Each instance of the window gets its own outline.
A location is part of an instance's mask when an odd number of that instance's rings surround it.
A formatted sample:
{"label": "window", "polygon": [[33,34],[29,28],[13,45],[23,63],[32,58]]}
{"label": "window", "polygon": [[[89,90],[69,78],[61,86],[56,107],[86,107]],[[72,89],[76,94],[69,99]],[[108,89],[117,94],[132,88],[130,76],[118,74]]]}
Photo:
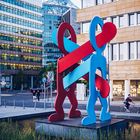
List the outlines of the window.
{"label": "window", "polygon": [[136,47],[134,42],[130,42],[129,45],[129,59],[135,59],[136,51]]}
{"label": "window", "polygon": [[122,42],[119,46],[119,50],[120,50],[119,56],[120,60],[124,60],[124,56],[125,54],[123,53],[126,53],[125,50],[124,44]]}
{"label": "window", "polygon": [[140,81],[138,80],[131,80],[130,83],[130,92],[131,96],[135,96],[134,97],[140,96]]}
{"label": "window", "polygon": [[95,5],[95,1],[93,0],[83,0],[82,7],[82,8],[91,7],[89,6],[94,6]]}
{"label": "window", "polygon": [[110,48],[110,45],[108,44],[105,49],[103,53],[103,54],[105,57],[107,61],[108,64],[109,55],[108,57],[109,53],[108,52]]}
{"label": "window", "polygon": [[118,45],[117,44],[113,44],[112,47],[112,60],[118,60]]}
{"label": "window", "polygon": [[102,29],[100,25],[98,24],[96,27],[96,31],[101,31]]}
{"label": "window", "polygon": [[103,18],[103,22],[106,23],[107,22],[107,18]]}
{"label": "window", "polygon": [[51,28],[53,27],[49,26],[49,30],[53,29]]}
{"label": "window", "polygon": [[112,17],[112,21],[117,27],[117,17]]}
{"label": "window", "polygon": [[90,23],[88,22],[86,23],[82,23],[82,33],[85,33],[89,32],[89,27]]}
{"label": "window", "polygon": [[137,16],[137,21],[139,25],[140,23],[140,13],[138,13]]}
{"label": "window", "polygon": [[134,23],[135,19],[135,18],[134,14],[130,14],[129,17],[129,24],[130,26],[134,25],[135,21]]}
{"label": "window", "polygon": [[96,4],[99,5],[99,4],[103,4],[103,0],[96,0]]}
{"label": "window", "polygon": [[104,0],[104,3],[108,3],[112,2],[112,0]]}
{"label": "window", "polygon": [[124,27],[125,23],[125,19],[124,16],[120,16],[119,19],[119,27]]}
{"label": "window", "polygon": [[124,83],[125,85],[124,81],[121,81],[117,80],[119,81],[114,80],[113,83],[113,96],[122,97],[124,97],[124,86],[125,88]]}
{"label": "window", "polygon": [[138,42],[137,43],[137,58],[140,59],[140,41]]}

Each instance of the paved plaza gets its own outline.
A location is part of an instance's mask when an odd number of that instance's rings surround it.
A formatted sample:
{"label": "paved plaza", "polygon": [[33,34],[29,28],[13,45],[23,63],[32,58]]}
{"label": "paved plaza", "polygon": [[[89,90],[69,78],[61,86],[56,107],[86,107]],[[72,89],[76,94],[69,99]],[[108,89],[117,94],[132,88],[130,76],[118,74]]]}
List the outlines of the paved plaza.
{"label": "paved plaza", "polygon": [[41,108],[28,108],[18,107],[14,108],[13,106],[9,106],[5,107],[4,106],[0,106],[0,119],[11,118],[20,118],[18,119],[22,118],[26,119],[26,117],[32,117],[30,116],[34,117],[36,116],[40,117],[39,116],[41,117],[41,115],[46,115],[44,114],[50,113],[54,111],[54,109],[50,108],[45,109]]}
{"label": "paved plaza", "polygon": [[[42,93],[40,100],[40,101],[35,100],[33,101],[31,93],[20,93],[18,94],[2,94],[2,106],[0,106],[0,119],[4,118],[15,117],[20,117],[18,116],[25,117],[31,115],[37,115],[39,116],[43,114],[44,113],[49,113],[53,111],[54,111],[53,105],[55,100],[55,97],[51,98],[46,97],[46,103],[44,107],[44,97]],[[130,113],[120,110],[123,108],[123,101],[111,101],[110,104],[111,105],[110,110],[112,116],[118,118],[124,118],[129,119],[140,120],[140,101],[134,101],[135,103],[135,105],[131,107],[131,111],[132,110]],[[86,97],[84,101],[78,101],[78,107],[81,111],[83,115],[86,115],[86,106],[88,97],[87,99]],[[65,99],[64,104],[65,112],[68,113],[70,106],[69,100],[66,97],[66,101]],[[97,101],[96,104],[95,108],[97,116],[101,113],[100,112],[101,106],[99,101]]]}
{"label": "paved plaza", "polygon": [[[54,108],[45,108],[47,109],[41,108],[31,108],[27,107],[25,108],[21,107],[17,107],[15,108],[12,106],[8,106],[5,108],[4,106],[0,106],[0,119],[11,118],[16,118],[21,119],[19,118],[23,119],[22,118],[26,119],[26,117],[41,117],[51,113],[54,112]],[[134,120],[140,120],[140,113],[136,113],[120,112],[111,112],[112,117],[116,118],[120,118]],[[86,115],[87,114],[86,110],[81,110],[82,114],[82,115]],[[101,111],[96,111],[97,116],[99,116],[100,112]],[[68,113],[69,111],[69,109],[65,109],[65,113]]]}

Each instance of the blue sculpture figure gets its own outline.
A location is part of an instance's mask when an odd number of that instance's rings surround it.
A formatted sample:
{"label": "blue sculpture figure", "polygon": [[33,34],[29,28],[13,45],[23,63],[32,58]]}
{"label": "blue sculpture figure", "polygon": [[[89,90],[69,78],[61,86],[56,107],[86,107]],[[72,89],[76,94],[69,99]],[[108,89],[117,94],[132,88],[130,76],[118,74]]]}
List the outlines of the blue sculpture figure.
{"label": "blue sculpture figure", "polygon": [[100,116],[100,120],[103,121],[112,119],[111,118],[111,116],[109,112],[107,112],[108,103],[106,98],[102,98],[101,95],[97,89],[96,91],[95,79],[95,75],[96,69],[100,70],[103,78],[104,79],[106,80],[106,59],[102,54],[103,50],[105,49],[106,45],[102,46],[104,47],[99,48],[96,43],[95,33],[97,25],[99,24],[102,28],[103,26],[103,22],[100,17],[96,17],[91,21],[90,28],[90,41],[94,49],[95,49],[95,53],[90,56],[90,62],[89,79],[89,97],[87,105],[87,110],[88,116],[83,118],[82,120],[82,124],[84,125],[88,125],[96,122],[96,116],[94,108],[95,104],[98,96],[102,106],[102,108]]}

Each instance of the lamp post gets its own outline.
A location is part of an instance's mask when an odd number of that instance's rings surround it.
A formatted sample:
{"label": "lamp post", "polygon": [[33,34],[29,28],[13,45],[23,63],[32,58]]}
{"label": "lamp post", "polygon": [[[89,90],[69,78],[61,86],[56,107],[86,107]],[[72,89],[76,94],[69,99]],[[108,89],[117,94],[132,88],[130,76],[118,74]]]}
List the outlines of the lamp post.
{"label": "lamp post", "polygon": [[52,83],[54,80],[54,72],[52,71],[48,71],[47,76],[47,78],[50,83],[50,88],[51,102],[51,108],[53,108],[53,101],[52,88],[53,84],[52,86],[53,83]]}
{"label": "lamp post", "polygon": [[0,71],[0,107],[1,105],[1,69]]}
{"label": "lamp post", "polygon": [[[108,68],[108,83],[110,84],[109,69],[109,57],[110,53],[109,55],[109,48],[110,44],[109,42],[107,46],[108,48],[108,66],[107,64]],[[109,103],[108,108],[109,113],[110,111],[110,95],[109,93],[108,100],[108,105]]]}
{"label": "lamp post", "polygon": [[1,83],[2,81],[1,78],[2,80],[1,76],[2,78],[1,69],[1,63],[0,65],[0,107],[2,105],[1,100]]}
{"label": "lamp post", "polygon": [[45,90],[46,92],[46,87],[45,82],[46,84],[46,78],[44,76],[42,79],[44,92],[44,109],[46,109],[46,95]]}

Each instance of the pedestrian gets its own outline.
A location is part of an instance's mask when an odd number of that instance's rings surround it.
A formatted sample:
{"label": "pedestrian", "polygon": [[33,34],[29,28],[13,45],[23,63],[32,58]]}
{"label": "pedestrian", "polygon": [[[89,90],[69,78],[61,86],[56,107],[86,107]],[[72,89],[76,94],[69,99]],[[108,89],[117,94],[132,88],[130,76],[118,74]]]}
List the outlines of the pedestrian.
{"label": "pedestrian", "polygon": [[37,94],[36,95],[39,102],[40,99],[40,91],[41,90],[37,89]]}
{"label": "pedestrian", "polygon": [[33,95],[33,102],[36,98],[36,90],[32,89],[31,88],[31,92]]}
{"label": "pedestrian", "polygon": [[124,102],[126,110],[129,112],[131,111],[129,109],[132,102],[134,105],[134,103],[132,99],[130,94],[128,94],[128,96],[125,100]]}

